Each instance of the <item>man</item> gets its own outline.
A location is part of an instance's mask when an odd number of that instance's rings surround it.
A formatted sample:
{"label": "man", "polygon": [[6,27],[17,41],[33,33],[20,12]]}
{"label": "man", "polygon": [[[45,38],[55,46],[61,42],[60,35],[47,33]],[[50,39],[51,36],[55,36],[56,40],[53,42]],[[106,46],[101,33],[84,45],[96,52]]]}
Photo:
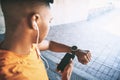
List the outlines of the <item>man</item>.
{"label": "man", "polygon": [[[51,3],[54,1],[50,0],[1,0],[1,5],[5,20],[5,24],[6,28],[5,36],[4,40],[0,43],[0,80],[48,80],[48,77],[43,63],[41,59],[38,54],[38,48],[41,50],[49,50],[57,52],[70,52],[73,50],[69,46],[52,41],[48,41],[44,40],[46,36],[48,33],[50,27],[49,26],[50,21],[51,23],[52,16],[51,16],[49,3]],[[91,55],[89,51],[87,50],[79,50],[81,49],[75,51],[75,53],[78,59],[78,61],[82,63],[82,64],[86,64],[90,61],[91,57]],[[72,59],[70,62],[65,68],[63,72],[61,72],[62,76],[62,80],[70,80],[73,64]]]}

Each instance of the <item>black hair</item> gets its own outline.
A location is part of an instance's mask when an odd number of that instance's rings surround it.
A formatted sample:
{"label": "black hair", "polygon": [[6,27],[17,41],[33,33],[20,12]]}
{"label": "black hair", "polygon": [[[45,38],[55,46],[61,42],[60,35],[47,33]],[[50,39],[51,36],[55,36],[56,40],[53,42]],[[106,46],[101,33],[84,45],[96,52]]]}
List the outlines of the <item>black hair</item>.
{"label": "black hair", "polygon": [[54,3],[54,0],[45,0],[49,3]]}
{"label": "black hair", "polygon": [[54,0],[0,0],[0,3],[6,3],[15,2],[19,2],[32,1],[38,1],[46,3],[48,6],[51,2],[52,5],[54,2]]}
{"label": "black hair", "polygon": [[[50,7],[50,3],[51,4],[55,1],[53,0],[0,0],[1,2],[1,8],[3,8],[7,5],[11,5],[9,4],[14,5],[14,2],[16,4],[17,3],[21,6],[20,4],[22,4],[26,2],[26,3],[30,3],[33,4],[37,2],[38,2],[47,6]],[[5,11],[3,10],[2,10],[3,12]],[[32,5],[31,4],[31,6],[32,6]]]}
{"label": "black hair", "polygon": [[[11,12],[15,11],[13,12],[17,12],[15,13],[19,15],[19,9],[23,10],[23,12],[21,11],[23,13],[20,13],[22,16],[29,16],[34,13],[37,12],[38,13],[36,9],[36,4],[37,6],[40,5],[38,6],[43,5],[49,7],[50,7],[50,3],[51,4],[55,1],[51,0],[0,0],[1,2],[1,6],[2,10],[5,20],[6,23],[7,21],[7,19],[8,17],[12,19],[15,17],[13,13]],[[29,11],[27,13],[25,12],[24,14],[24,10]],[[14,5],[17,5],[17,8],[14,8]],[[17,24],[17,20],[19,23],[19,17],[16,21]],[[29,15],[25,15],[28,13],[29,13]]]}
{"label": "black hair", "polygon": [[[9,2],[14,1],[27,1],[25,0],[0,0],[2,2],[8,2],[11,1]],[[49,3],[54,3],[54,0],[38,0],[41,1],[45,1]],[[26,0],[29,1],[31,0]]]}

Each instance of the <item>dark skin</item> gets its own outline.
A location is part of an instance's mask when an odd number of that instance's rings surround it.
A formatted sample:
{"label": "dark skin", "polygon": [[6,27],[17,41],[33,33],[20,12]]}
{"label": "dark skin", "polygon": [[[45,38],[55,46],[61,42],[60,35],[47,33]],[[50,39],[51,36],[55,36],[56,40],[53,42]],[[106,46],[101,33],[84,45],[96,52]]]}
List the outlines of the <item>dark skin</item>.
{"label": "dark skin", "polygon": [[[12,11],[12,14],[15,16],[10,17],[6,17],[6,23],[7,30],[6,28],[5,38],[2,42],[0,46],[1,50],[2,49],[8,50],[21,55],[28,54],[32,46],[33,43],[35,45],[38,34],[38,30],[35,29],[37,23],[37,26],[39,30],[39,46],[38,46],[40,50],[48,50],[56,52],[71,52],[71,47],[57,42],[44,40],[48,33],[50,27],[49,26],[49,22],[51,22],[52,17],[49,8],[43,5],[44,6],[40,6],[36,5],[37,6],[35,10],[31,10],[35,13],[34,14],[28,17],[23,17],[23,13],[24,14],[28,15],[29,13],[23,10],[19,9],[19,13],[17,15],[15,11]],[[89,61],[90,63],[91,55],[90,51],[86,50],[80,50],[80,49],[76,51],[76,55],[78,59],[79,62],[83,64],[87,64]],[[70,80],[71,72],[72,74],[73,65],[73,61],[71,60],[69,64],[67,66],[63,72],[61,72],[62,78],[62,80]],[[15,8],[18,6],[16,5],[12,6],[11,7],[11,8]],[[15,29],[13,32],[12,29],[15,28]],[[25,6],[27,6],[26,4]],[[30,11],[29,9],[28,11]],[[7,12],[6,14],[8,14]],[[16,20],[16,24],[15,22]]]}
{"label": "dark skin", "polygon": [[[56,52],[71,52],[71,47],[57,42],[44,40],[45,41],[42,41],[39,45],[40,50],[50,50]],[[77,57],[79,62],[83,64],[88,64],[86,63],[90,62],[91,58],[91,54],[89,50],[83,50],[79,49],[76,51],[76,55]],[[46,44],[46,46],[42,47],[42,46]],[[56,48],[56,46],[57,46],[57,47]]]}

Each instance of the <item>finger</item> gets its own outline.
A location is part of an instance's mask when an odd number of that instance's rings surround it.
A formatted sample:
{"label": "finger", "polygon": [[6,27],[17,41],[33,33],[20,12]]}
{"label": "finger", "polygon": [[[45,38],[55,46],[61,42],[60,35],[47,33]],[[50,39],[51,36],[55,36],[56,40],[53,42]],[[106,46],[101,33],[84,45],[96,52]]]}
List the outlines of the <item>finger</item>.
{"label": "finger", "polygon": [[69,64],[73,64],[73,59],[71,57]]}
{"label": "finger", "polygon": [[91,61],[91,53],[89,51],[89,57]]}
{"label": "finger", "polygon": [[89,62],[89,60],[87,56],[84,56],[84,62],[87,63]]}
{"label": "finger", "polygon": [[88,52],[89,60],[91,60],[91,54],[92,53]]}
{"label": "finger", "polygon": [[90,59],[92,57],[91,53],[89,52]]}
{"label": "finger", "polygon": [[86,55],[89,61],[91,60],[91,54],[89,50],[86,50],[87,54],[86,52]]}
{"label": "finger", "polygon": [[[56,68],[56,72],[60,73],[59,72],[61,71]],[[57,66],[60,64],[56,63],[56,67]]]}
{"label": "finger", "polygon": [[84,60],[81,60],[81,63],[85,65],[88,63]]}
{"label": "finger", "polygon": [[90,59],[90,55],[89,52],[86,56],[86,57],[90,63],[91,57]]}
{"label": "finger", "polygon": [[70,67],[73,66],[73,59],[71,58],[68,65],[66,66]]}
{"label": "finger", "polygon": [[56,72],[61,73],[61,70],[56,69]]}
{"label": "finger", "polygon": [[84,55],[83,57],[79,59],[79,62],[83,64],[87,64],[88,63],[88,59],[87,61]]}

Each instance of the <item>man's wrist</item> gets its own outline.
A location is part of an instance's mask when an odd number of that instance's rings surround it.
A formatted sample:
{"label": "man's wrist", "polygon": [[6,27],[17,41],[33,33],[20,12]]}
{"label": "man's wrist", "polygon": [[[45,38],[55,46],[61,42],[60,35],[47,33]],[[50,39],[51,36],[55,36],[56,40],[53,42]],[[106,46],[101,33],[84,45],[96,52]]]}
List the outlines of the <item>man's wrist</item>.
{"label": "man's wrist", "polygon": [[76,46],[72,46],[71,48],[71,52],[72,54],[76,54],[77,50],[78,52],[78,47]]}

